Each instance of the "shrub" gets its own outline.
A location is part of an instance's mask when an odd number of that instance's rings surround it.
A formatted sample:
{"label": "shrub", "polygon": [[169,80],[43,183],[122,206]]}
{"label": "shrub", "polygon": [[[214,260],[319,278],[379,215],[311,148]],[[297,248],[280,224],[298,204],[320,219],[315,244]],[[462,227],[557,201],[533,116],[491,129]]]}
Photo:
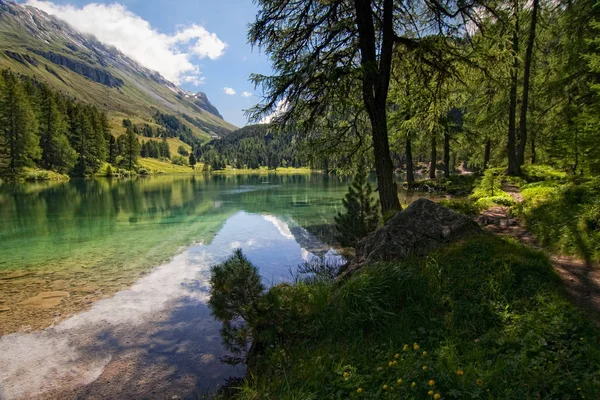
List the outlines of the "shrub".
{"label": "shrub", "polygon": [[360,163],[351,185],[348,187],[348,191],[343,200],[343,205],[345,209],[345,213],[340,213],[335,217],[336,227],[339,233],[338,240],[343,246],[354,247],[358,241],[366,236],[377,228],[378,224],[378,202],[372,197],[372,190],[364,164]]}
{"label": "shrub", "polygon": [[184,166],[187,165],[187,159],[184,157],[178,154],[171,156],[171,162],[176,165]]}
{"label": "shrub", "polygon": [[214,316],[222,322],[222,334],[226,347],[235,354],[241,354],[246,352],[254,330],[258,325],[259,312],[258,307],[258,300],[264,290],[257,268],[249,262],[238,248],[231,257],[224,262],[211,268],[211,284],[209,305]]}

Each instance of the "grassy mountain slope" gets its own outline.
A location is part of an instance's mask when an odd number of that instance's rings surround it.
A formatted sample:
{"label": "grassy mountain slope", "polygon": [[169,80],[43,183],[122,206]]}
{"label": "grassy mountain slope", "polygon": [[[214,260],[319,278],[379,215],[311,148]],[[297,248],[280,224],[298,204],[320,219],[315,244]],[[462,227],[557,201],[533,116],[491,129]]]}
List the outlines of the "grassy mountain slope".
{"label": "grassy mountain slope", "polygon": [[114,121],[135,117],[150,123],[156,111],[175,115],[184,122],[184,116],[201,122],[194,124],[186,122],[196,136],[204,140],[221,136],[237,128],[223,119],[204,93],[193,94],[178,88],[157,73],[143,67],[113,48],[107,47],[93,38],[79,33],[65,23],[35,8],[0,0],[0,68],[9,68],[16,72],[42,80],[54,87],[82,101],[92,103],[107,111]]}

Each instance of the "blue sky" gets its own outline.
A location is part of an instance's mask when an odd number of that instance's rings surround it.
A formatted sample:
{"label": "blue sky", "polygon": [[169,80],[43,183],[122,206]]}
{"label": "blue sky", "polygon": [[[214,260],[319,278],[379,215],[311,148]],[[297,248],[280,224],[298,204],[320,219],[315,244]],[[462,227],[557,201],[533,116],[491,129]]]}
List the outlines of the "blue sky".
{"label": "blue sky", "polygon": [[270,73],[270,63],[267,56],[247,44],[247,25],[254,20],[258,8],[249,0],[123,0],[111,1],[97,0],[93,1],[79,0],[22,0],[22,2],[38,7],[65,20],[80,30],[86,30],[105,42],[114,45],[126,54],[148,67],[156,70],[185,89],[193,92],[200,91],[205,92],[227,121],[241,127],[247,123],[243,111],[258,102],[257,92],[247,78],[252,73]]}

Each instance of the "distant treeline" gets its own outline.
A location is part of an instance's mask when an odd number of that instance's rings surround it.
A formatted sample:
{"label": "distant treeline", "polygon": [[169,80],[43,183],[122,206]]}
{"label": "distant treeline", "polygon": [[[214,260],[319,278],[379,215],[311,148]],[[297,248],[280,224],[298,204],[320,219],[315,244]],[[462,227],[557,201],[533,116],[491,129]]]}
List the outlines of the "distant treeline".
{"label": "distant treeline", "polygon": [[220,139],[214,140],[201,147],[196,149],[196,156],[202,159],[205,164],[210,166],[214,170],[224,169],[228,165],[238,169],[257,169],[262,166],[274,169],[281,167],[301,167],[306,165],[298,151],[294,146],[293,135],[288,133],[277,135],[270,133],[268,125],[251,125],[240,129]]}
{"label": "distant treeline", "polygon": [[106,114],[93,105],[81,103],[72,97],[51,89],[46,83],[14,73],[9,70],[3,70],[0,74],[0,174],[6,177],[18,177],[22,172],[24,167],[38,167],[76,176],[85,176],[95,174],[105,162],[130,169],[134,167],[139,149],[139,144],[132,130],[117,139],[111,133]]}

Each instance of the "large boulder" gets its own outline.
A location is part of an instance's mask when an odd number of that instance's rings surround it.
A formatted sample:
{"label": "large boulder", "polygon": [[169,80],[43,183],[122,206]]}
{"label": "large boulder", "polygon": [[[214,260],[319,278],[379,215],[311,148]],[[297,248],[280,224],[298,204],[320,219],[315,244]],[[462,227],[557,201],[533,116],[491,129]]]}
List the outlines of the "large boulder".
{"label": "large boulder", "polygon": [[422,198],[414,202],[408,207],[391,218],[383,227],[372,233],[357,244],[355,258],[351,261],[343,275],[351,274],[366,264],[381,261],[396,261],[405,259],[410,255],[420,256],[456,240],[481,231],[479,225],[468,217],[453,211],[432,201]]}

